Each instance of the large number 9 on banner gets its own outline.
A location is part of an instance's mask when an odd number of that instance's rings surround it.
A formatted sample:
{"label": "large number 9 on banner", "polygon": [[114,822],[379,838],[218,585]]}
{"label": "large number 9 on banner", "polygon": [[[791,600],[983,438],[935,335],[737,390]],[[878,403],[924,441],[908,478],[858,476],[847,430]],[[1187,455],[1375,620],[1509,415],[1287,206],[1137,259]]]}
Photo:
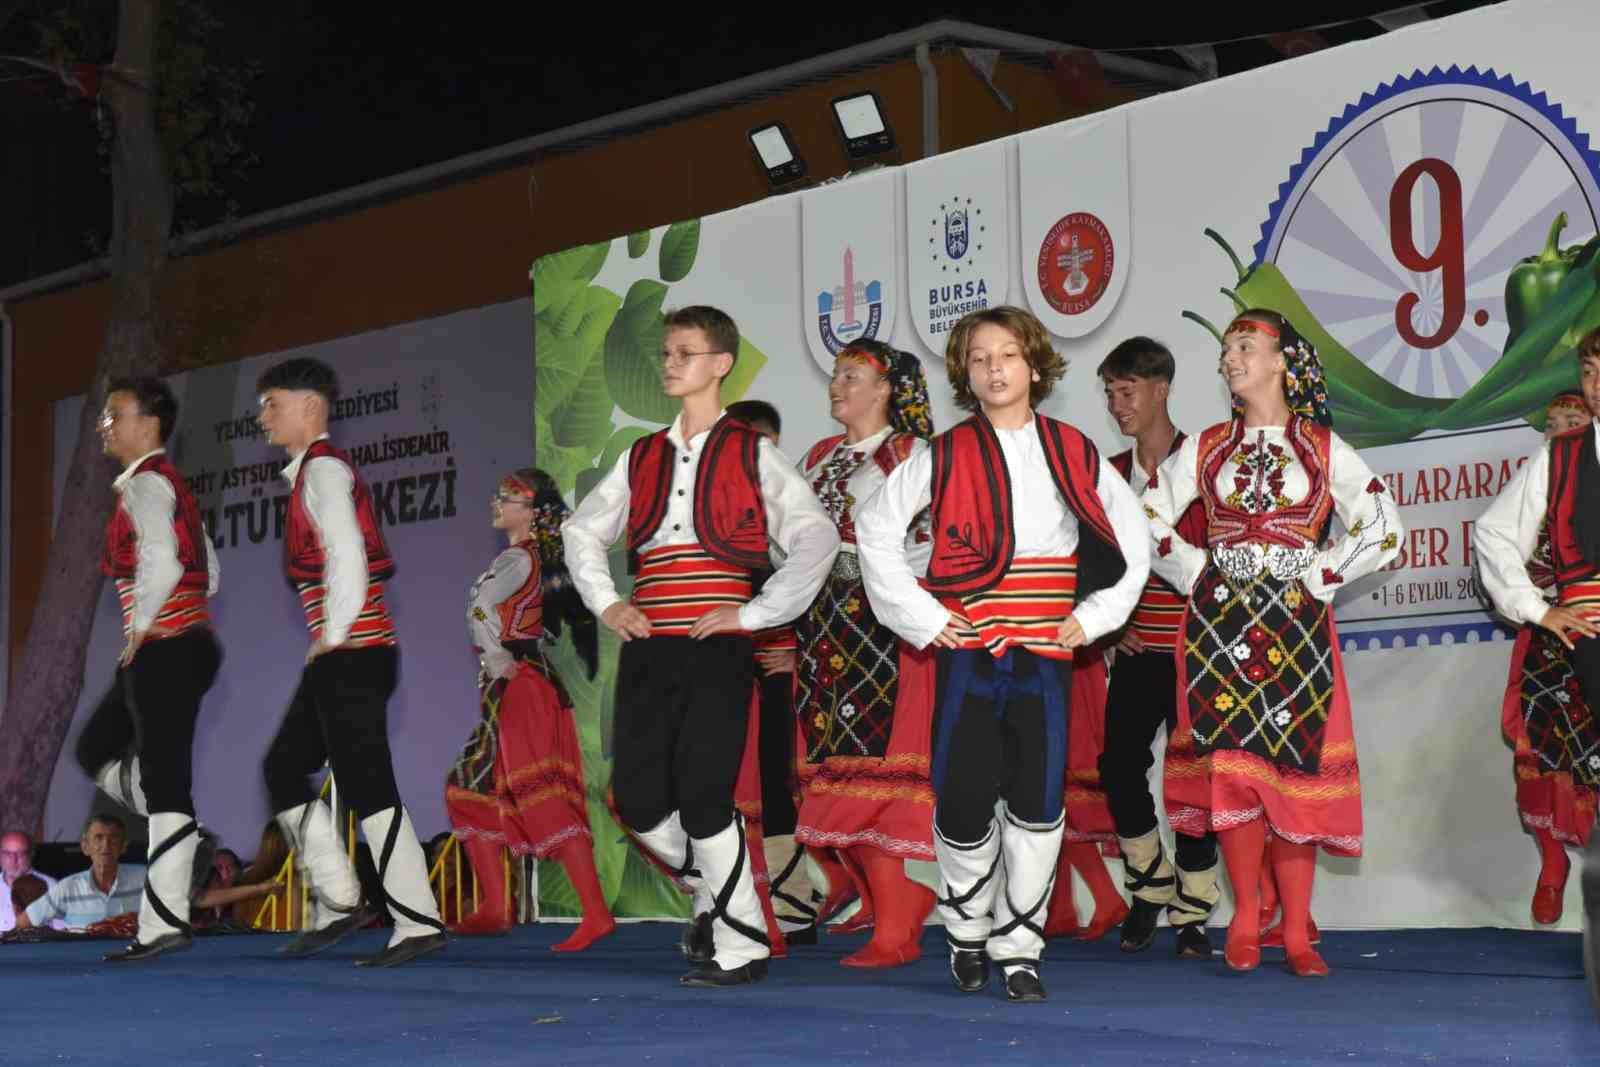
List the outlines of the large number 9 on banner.
{"label": "large number 9 on banner", "polygon": [[[1425,335],[1416,331],[1415,318],[1423,298],[1413,291],[1401,296],[1395,307],[1395,328],[1402,339],[1415,349],[1434,349],[1452,339],[1465,318],[1466,294],[1461,180],[1449,163],[1437,158],[1423,158],[1409,165],[1394,183],[1389,199],[1390,243],[1395,258],[1405,269],[1420,273],[1438,272],[1438,283],[1430,288],[1439,294],[1437,323],[1432,332]],[[1437,191],[1438,212],[1437,227],[1438,238],[1431,253],[1425,255],[1418,249],[1418,230],[1413,224],[1412,200],[1420,178],[1430,177]]]}

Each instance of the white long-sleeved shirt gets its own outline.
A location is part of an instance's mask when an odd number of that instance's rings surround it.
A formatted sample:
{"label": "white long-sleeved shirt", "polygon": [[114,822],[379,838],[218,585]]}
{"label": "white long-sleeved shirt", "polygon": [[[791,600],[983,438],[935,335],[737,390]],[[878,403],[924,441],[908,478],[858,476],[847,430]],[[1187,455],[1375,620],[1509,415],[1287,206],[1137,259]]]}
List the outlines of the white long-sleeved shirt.
{"label": "white long-sleeved shirt", "polygon": [[[176,495],[167,478],[153,471],[135,474],[139,466],[151,457],[164,453],[166,449],[157,449],[136,459],[114,480],[113,487],[119,496],[120,506],[133,523],[138,546],[135,568],[132,631],[138,633],[148,630],[182,578],[183,568],[179,559],[175,525]],[[208,596],[216,595],[220,582],[220,568],[208,531],[202,526],[208,573]]]}
{"label": "white long-sleeved shirt", "polygon": [[[1217,550],[1233,556],[1218,561],[1225,573],[1232,567],[1256,573],[1264,567],[1281,580],[1300,578],[1315,598],[1330,603],[1339,587],[1380,569],[1398,555],[1403,528],[1389,490],[1349,445],[1333,433],[1330,442],[1328,482],[1335,510],[1347,530],[1325,548],[1313,544],[1295,550],[1280,546],[1249,545]],[[1310,476],[1287,440],[1285,427],[1248,427],[1239,450],[1219,467],[1214,488],[1217,496],[1252,514],[1264,514],[1304,500],[1310,490]],[[1142,498],[1150,513],[1150,532],[1156,549],[1150,558],[1153,571],[1182,593],[1190,593],[1209,559],[1205,546],[1189,545],[1172,526],[1199,494],[1198,473],[1200,435],[1193,435],[1162,464],[1156,484],[1148,488]],[[1244,446],[1256,446],[1246,457]]]}
{"label": "white long-sleeved shirt", "polygon": [[[759,442],[758,468],[766,514],[768,535],[777,568],[758,595],[739,609],[740,627],[752,632],[788,622],[808,608],[829,572],[840,544],[837,530],[798,471],[769,441]],[[631,493],[628,476],[628,453],[624,453],[562,526],[565,561],[583,601],[597,618],[620,599],[609,571],[608,550],[626,531]],[[659,547],[699,543],[693,520],[694,480],[710,429],[684,441],[681,412],[667,432],[676,450],[666,509],[658,529],[640,548],[641,552]]]}
{"label": "white long-sleeved shirt", "polygon": [[515,664],[515,657],[501,645],[502,624],[498,606],[517,593],[527,581],[533,570],[533,562],[529,552],[520,547],[513,546],[501,552],[482,575],[472,585],[469,594],[467,620],[469,633],[475,647],[479,650],[480,666],[489,678],[502,677]]}
{"label": "white long-sleeved shirt", "polygon": [[[349,467],[333,457],[319,457],[306,464],[304,451],[295,456],[281,474],[292,487],[304,464],[303,501],[325,554],[323,643],[330,648],[344,643],[367,598],[369,579],[365,545],[354,506],[354,479]],[[314,440],[327,439],[325,432]]]}
{"label": "white long-sleeved shirt", "polygon": [[[1524,464],[1475,523],[1473,541],[1481,583],[1501,614],[1518,625],[1536,624],[1551,606],[1545,594],[1530,578],[1526,563],[1536,549],[1540,527],[1547,513],[1551,448],[1547,443]],[[1596,452],[1600,452],[1600,436],[1597,436]]]}
{"label": "white long-sleeved shirt", "polygon": [[[926,648],[951,620],[950,612],[920,584],[903,546],[911,520],[931,504],[932,450],[924,448],[899,465],[878,492],[854,513],[858,546],[867,592],[878,618],[915,648]],[[996,429],[1011,488],[1016,558],[1063,557],[1075,554],[1079,540],[1078,521],[1057,490],[1035,426],[1031,422],[1017,430]],[[1149,572],[1149,535],[1146,517],[1128,485],[1104,459],[1100,460],[1096,486],[1127,566],[1120,580],[1080,601],[1072,610],[1089,643],[1122,626],[1136,605]]]}

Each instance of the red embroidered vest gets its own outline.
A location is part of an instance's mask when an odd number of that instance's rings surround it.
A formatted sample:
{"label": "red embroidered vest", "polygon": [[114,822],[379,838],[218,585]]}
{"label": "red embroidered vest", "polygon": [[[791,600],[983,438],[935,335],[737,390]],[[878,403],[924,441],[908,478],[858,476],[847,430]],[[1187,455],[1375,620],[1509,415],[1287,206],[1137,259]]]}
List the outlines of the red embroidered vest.
{"label": "red embroidered vest", "polygon": [[536,640],[544,633],[543,618],[542,562],[535,544],[530,541],[513,546],[526,552],[531,559],[532,567],[528,577],[517,591],[496,606],[501,626],[501,642]]}
{"label": "red embroidered vest", "polygon": [[395,567],[376,517],[370,492],[359,471],[346,453],[336,448],[326,439],[318,439],[305,453],[290,495],[285,526],[285,563],[288,577],[295,582],[321,581],[326,565],[326,555],[313,521],[304,503],[303,486],[306,467],[314,458],[331,457],[348,467],[353,480],[352,497],[365,548],[370,582],[384,581],[392,577]]}
{"label": "red embroidered vest", "polygon": [[1246,429],[1240,417],[1208,427],[1200,436],[1197,467],[1198,499],[1206,505],[1206,529],[1202,540],[1190,542],[1200,548],[1252,543],[1274,544],[1293,549],[1321,545],[1326,535],[1334,504],[1328,476],[1331,450],[1331,430],[1309,419],[1292,415],[1284,437],[1307,472],[1310,486],[1305,498],[1286,507],[1256,514],[1228,504],[1216,491],[1216,481],[1221,468],[1242,447]]}
{"label": "red embroidered vest", "polygon": [[[197,504],[185,481],[164,452],[145,459],[134,472],[135,477],[147,472],[153,472],[165,478],[175,494],[173,521],[178,560],[183,569],[177,590],[198,590],[203,594],[208,589],[209,579],[204,534]],[[131,579],[135,577],[138,557],[137,533],[132,519],[119,503],[106,527],[101,569],[103,574],[114,579]]]}
{"label": "red embroidered vest", "polygon": [[[965,595],[993,588],[1010,568],[1015,553],[1014,506],[1009,475],[997,434],[981,412],[935,438],[932,444],[932,495],[933,553],[923,585],[936,596]],[[1079,603],[1098,590],[1114,585],[1127,567],[1097,489],[1099,454],[1092,441],[1070,425],[1035,412],[1034,421],[1053,480],[1067,507],[1079,521],[1077,588]]]}
{"label": "red embroidered vest", "polygon": [[[1593,498],[1600,494],[1600,485],[1591,485],[1583,470],[1587,460],[1592,463],[1596,447],[1596,425],[1592,420],[1585,429],[1560,435],[1550,442],[1550,465],[1546,520],[1550,543],[1550,551],[1557,587],[1563,589],[1576,582],[1594,579],[1600,571],[1600,564],[1585,553],[1578,519],[1585,509],[1584,498],[1589,496],[1591,511],[1595,504]],[[1591,523],[1600,517],[1591,514],[1587,517]]]}
{"label": "red embroidered vest", "polygon": [[[693,524],[699,544],[717,561],[755,571],[771,570],[765,508],[759,476],[758,449],[763,436],[740,421],[722,417],[709,432],[696,472],[693,493]],[[629,454],[630,505],[627,531],[630,572],[637,572],[640,548],[657,532],[667,509],[675,462],[683,461],[664,429],[634,443]]]}

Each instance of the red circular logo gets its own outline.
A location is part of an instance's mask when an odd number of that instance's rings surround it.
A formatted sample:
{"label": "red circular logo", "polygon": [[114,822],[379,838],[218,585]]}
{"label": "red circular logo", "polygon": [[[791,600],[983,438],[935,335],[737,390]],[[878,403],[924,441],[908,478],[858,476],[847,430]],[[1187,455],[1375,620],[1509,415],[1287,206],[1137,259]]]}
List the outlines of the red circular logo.
{"label": "red circular logo", "polygon": [[1106,290],[1114,269],[1114,246],[1109,232],[1100,219],[1090,213],[1078,212],[1064,216],[1050,228],[1039,250],[1037,265],[1038,284],[1045,300],[1059,313],[1073,315],[1084,313],[1096,304]]}

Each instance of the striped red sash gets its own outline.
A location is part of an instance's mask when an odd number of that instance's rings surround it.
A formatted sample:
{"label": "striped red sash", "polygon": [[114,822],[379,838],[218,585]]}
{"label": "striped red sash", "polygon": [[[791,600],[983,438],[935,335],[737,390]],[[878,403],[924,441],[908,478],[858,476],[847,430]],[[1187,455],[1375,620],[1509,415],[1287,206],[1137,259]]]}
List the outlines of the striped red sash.
{"label": "striped red sash", "polygon": [[686,635],[696,620],[715,608],[742,605],[751,599],[752,587],[750,571],[717,560],[696,543],[661,547],[642,553],[631,601],[650,619],[653,635]]}
{"label": "striped red sash", "polygon": [[1158,651],[1172,651],[1176,648],[1187,601],[1169,585],[1152,574],[1145,587],[1128,623],[1129,629],[1140,638],[1147,649]]}
{"label": "striped red sash", "polygon": [[1560,602],[1561,606],[1591,605],[1600,604],[1600,573],[1589,578],[1566,583],[1560,590]]}
{"label": "striped red sash", "polygon": [[756,652],[798,652],[797,636],[793,627],[786,625],[757,631],[753,636],[753,642]]}
{"label": "striped red sash", "polygon": [[945,607],[951,611],[962,649],[986,649],[997,658],[1011,647],[1020,647],[1050,658],[1070,660],[1074,654],[1056,642],[1058,627],[1072,611],[1077,585],[1077,557],[1071,557],[1016,559],[996,586],[979,593],[941,599]]}
{"label": "striped red sash", "polygon": [[[384,600],[383,581],[375,580],[369,582],[367,598],[342,647],[353,648],[396,645],[397,638],[392,619]],[[325,585],[320,581],[300,582],[297,587],[313,641],[322,641],[325,621]]]}
{"label": "striped red sash", "polygon": [[[159,610],[149,629],[149,640],[176,636],[196,627],[210,624],[207,594],[205,589],[186,589],[176,588]],[[131,635],[135,603],[135,580],[130,578],[116,579],[116,587],[122,614],[125,635]]]}

